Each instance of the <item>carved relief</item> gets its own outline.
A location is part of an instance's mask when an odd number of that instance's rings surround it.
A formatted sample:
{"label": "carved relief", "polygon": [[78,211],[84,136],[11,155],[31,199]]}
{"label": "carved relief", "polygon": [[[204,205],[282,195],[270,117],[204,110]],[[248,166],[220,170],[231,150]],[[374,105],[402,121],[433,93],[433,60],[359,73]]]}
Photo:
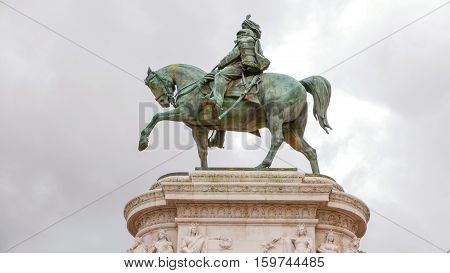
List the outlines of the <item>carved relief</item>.
{"label": "carved relief", "polygon": [[334,212],[323,210],[319,210],[317,213],[319,221],[319,224],[325,224],[340,227],[348,230],[352,232],[352,233],[356,233],[358,230],[358,225],[356,221],[350,217],[344,214],[340,213],[334,211]]}
{"label": "carved relief", "polygon": [[[305,226],[303,224],[298,226],[297,231],[296,237],[292,238],[288,238],[288,252],[303,253],[312,253],[313,251],[313,242],[311,237],[307,235],[307,231]],[[292,250],[292,246],[294,247]]]}
{"label": "carved relief", "polygon": [[158,240],[149,248],[147,252],[154,253],[173,253],[173,243],[169,240],[168,240],[166,231],[163,229],[159,231],[158,236]]}
{"label": "carved relief", "polygon": [[344,249],[345,250],[342,252],[348,253],[361,253],[363,252],[359,249],[360,247],[360,239],[358,237],[354,237],[347,245]]}
{"label": "carved relief", "polygon": [[188,235],[183,237],[182,240],[181,250],[179,250],[183,253],[207,253],[207,237],[205,236],[200,235],[198,228],[198,225],[194,223],[195,224],[191,224],[190,230]]}
{"label": "carved relief", "polygon": [[232,242],[231,238],[226,237],[222,236],[221,236],[218,238],[219,242],[219,247],[225,250],[227,250],[231,249],[232,243]]}
{"label": "carved relief", "polygon": [[273,249],[277,246],[276,245],[280,239],[281,238],[275,238],[273,239],[269,242],[265,244],[261,244],[262,248],[262,252],[265,253],[271,252],[269,251]]}
{"label": "carved relief", "polygon": [[209,204],[208,206],[192,204],[185,204],[178,207],[178,217],[181,218],[253,218],[298,219],[314,219],[316,214],[316,207],[308,207],[297,205],[255,205],[239,204],[235,205],[215,204]]}
{"label": "carved relief", "polygon": [[172,223],[175,221],[176,213],[176,209],[161,209],[163,210],[152,211],[144,214],[135,221],[135,226],[138,230],[143,227],[164,223]]}
{"label": "carved relief", "polygon": [[138,237],[135,237],[133,246],[126,251],[129,253],[144,253],[148,252],[148,247],[145,243],[142,237],[136,236]]}
{"label": "carved relief", "polygon": [[[354,253],[359,252],[359,239],[352,236],[363,236],[369,212],[364,203],[350,195],[339,191],[339,186],[325,177],[306,177],[302,180],[303,174],[294,174],[299,178],[285,177],[281,183],[273,172],[255,172],[256,174],[238,171],[236,177],[231,180],[220,172],[206,171],[197,178],[197,171],[187,176],[176,176],[161,179],[152,186],[152,190],[133,199],[126,205],[124,212],[130,233],[139,235],[128,252],[153,252],[157,253],[184,252],[220,252],[261,251],[260,242],[264,252],[349,252]],[[262,195],[269,197],[264,202],[251,196]],[[294,226],[301,221],[309,228]],[[198,222],[200,226],[194,225],[190,226],[192,222]],[[166,229],[169,236],[165,235],[162,229]],[[332,229],[335,233],[327,234]],[[282,170],[281,175],[288,173]]]}
{"label": "carved relief", "polygon": [[264,254],[268,252],[272,249],[276,247],[276,245],[279,241],[283,241],[283,252],[290,253],[312,253],[314,248],[313,241],[311,237],[307,235],[307,230],[304,224],[302,224],[297,227],[297,231],[295,237],[289,238],[280,238],[282,237],[272,239],[271,241],[265,244],[262,244]]}
{"label": "carved relief", "polygon": [[340,252],[339,250],[339,246],[336,244],[335,239],[335,235],[333,231],[330,231],[326,234],[324,242],[321,244],[317,250],[317,252],[322,253],[336,253]]}
{"label": "carved relief", "polygon": [[182,245],[180,251],[186,253],[207,253],[207,245],[209,240],[219,240],[219,247],[224,250],[229,250],[232,246],[232,239],[226,236],[210,237],[205,234],[201,235],[198,229],[198,224],[192,223],[190,227],[189,235],[182,238]]}

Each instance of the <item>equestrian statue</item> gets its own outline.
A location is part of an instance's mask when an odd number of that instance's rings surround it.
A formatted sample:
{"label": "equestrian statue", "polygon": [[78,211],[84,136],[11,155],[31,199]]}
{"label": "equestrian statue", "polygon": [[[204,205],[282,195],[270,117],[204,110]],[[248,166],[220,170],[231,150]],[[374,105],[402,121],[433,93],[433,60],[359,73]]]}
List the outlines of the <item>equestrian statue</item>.
{"label": "equestrian statue", "polygon": [[192,129],[192,133],[197,146],[202,168],[208,168],[207,155],[209,147],[223,147],[225,131],[248,132],[259,136],[259,129],[268,128],[271,134],[271,147],[263,161],[256,168],[269,168],[283,140],[296,150],[304,154],[309,161],[313,174],[320,174],[316,151],[303,139],[307,118],[307,91],[311,94],[314,100],[313,113],[322,128],[328,133],[328,129],[332,129],[327,121],[327,110],[331,95],[330,83],[323,76],[313,76],[299,81],[287,75],[275,73],[263,73],[271,63],[263,54],[260,41],[261,33],[259,25],[252,21],[249,14],[242,24],[242,28],[237,33],[234,47],[209,74],[193,65],[179,64],[172,64],[155,71],[148,67],[145,83],[154,95],[157,102],[164,108],[174,106],[173,110],[156,114],[148,125],[141,132],[138,149],[143,152],[148,146],[148,136],[159,121],[175,121],[182,122]]}

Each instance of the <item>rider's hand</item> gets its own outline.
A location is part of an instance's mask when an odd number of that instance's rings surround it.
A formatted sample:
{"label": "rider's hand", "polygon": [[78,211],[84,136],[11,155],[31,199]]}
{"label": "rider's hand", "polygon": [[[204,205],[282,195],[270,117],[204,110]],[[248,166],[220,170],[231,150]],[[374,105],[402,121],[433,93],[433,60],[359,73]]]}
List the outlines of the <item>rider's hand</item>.
{"label": "rider's hand", "polygon": [[209,80],[214,80],[215,74],[216,73],[211,73],[213,72],[206,74],[203,78],[203,79],[208,81]]}

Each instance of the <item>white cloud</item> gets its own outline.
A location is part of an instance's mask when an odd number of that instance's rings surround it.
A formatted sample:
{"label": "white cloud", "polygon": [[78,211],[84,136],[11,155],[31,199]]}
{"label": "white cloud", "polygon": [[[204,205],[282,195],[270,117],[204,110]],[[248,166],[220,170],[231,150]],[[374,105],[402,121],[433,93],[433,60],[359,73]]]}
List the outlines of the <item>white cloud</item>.
{"label": "white cloud", "polygon": [[[0,157],[0,211],[4,217],[0,230],[0,247],[4,249],[177,153],[173,145],[157,147],[143,154],[136,151],[138,132],[138,101],[153,99],[144,85],[7,8],[0,7],[0,88],[1,92],[0,121],[5,127],[0,135],[1,150]],[[351,193],[360,197],[375,209],[442,246],[450,245],[448,212],[450,191],[448,182],[450,155],[447,142],[450,137],[448,78],[449,63],[448,6],[323,76],[331,81],[333,91],[328,118],[334,130],[327,136],[310,114],[306,132],[307,141],[317,149],[322,172],[334,177]],[[245,15],[250,11],[263,30],[262,44],[272,63],[270,70],[291,75],[300,79],[322,71],[439,5],[441,1],[240,1],[221,3],[213,1],[146,2],[121,4],[101,0],[88,6],[68,0],[55,3],[14,1],[13,5],[138,76],[143,76],[148,65],[156,68],[172,63],[189,63],[205,69],[212,67],[232,46],[235,33]],[[121,215],[122,207],[131,197],[141,193],[159,176],[168,172],[190,170],[199,165],[195,148],[75,216],[20,246],[14,251],[124,251],[131,242]],[[363,245],[368,252],[391,251],[437,251],[428,245],[379,217],[372,217]],[[264,151],[240,151],[240,134],[234,135],[233,150],[211,150],[209,159],[212,166],[255,166],[264,158]],[[285,147],[278,154],[300,168],[309,170],[308,164],[302,155]],[[169,130],[169,136],[161,135],[161,142],[174,142],[180,135],[182,144],[190,135],[185,131]],[[275,160],[274,167],[289,167],[283,161]]]}

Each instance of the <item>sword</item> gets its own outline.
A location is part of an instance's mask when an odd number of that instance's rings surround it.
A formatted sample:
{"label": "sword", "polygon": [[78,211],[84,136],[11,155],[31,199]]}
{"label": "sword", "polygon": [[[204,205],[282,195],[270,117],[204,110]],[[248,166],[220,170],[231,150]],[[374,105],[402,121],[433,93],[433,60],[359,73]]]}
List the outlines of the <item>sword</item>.
{"label": "sword", "polygon": [[255,76],[245,90],[232,105],[221,114],[218,118],[218,120],[220,120],[222,119],[244,98],[254,85],[258,84],[260,81],[261,80],[259,76]]}

